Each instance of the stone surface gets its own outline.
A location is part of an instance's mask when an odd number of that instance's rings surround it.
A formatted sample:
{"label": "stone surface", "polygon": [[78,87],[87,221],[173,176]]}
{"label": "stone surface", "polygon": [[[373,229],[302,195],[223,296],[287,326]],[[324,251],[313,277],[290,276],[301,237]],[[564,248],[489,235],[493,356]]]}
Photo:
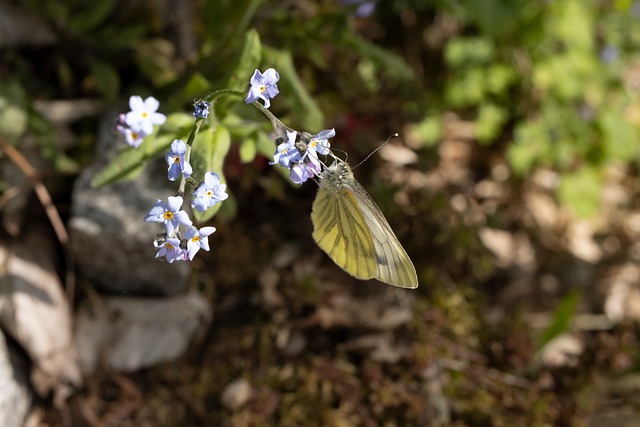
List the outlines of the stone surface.
{"label": "stone surface", "polygon": [[71,394],[82,382],[72,337],[71,312],[66,295],[55,268],[57,249],[46,238],[48,229],[32,225],[13,243],[0,245],[0,263],[4,268],[0,277],[0,327],[16,341],[25,351],[32,361],[32,382],[37,392],[43,397],[53,390],[55,400],[59,403]]}
{"label": "stone surface", "polygon": [[0,332],[0,426],[7,427],[22,427],[32,404],[33,397],[29,382],[29,376],[27,362],[22,354],[17,351],[6,339],[1,330]]}
{"label": "stone surface", "polygon": [[163,230],[161,223],[143,223],[143,218],[155,204],[157,199],[163,199],[175,193],[178,184],[168,182],[166,175],[166,164],[162,156],[148,165],[140,176],[132,180],[96,188],[91,187],[92,178],[122,149],[124,144],[112,129],[116,115],[110,115],[102,124],[97,143],[95,163],[80,175],[73,191],[70,227],[71,240],[80,273],[88,278],[98,289],[115,293],[128,293],[140,295],[171,295],[184,292],[191,269],[188,262],[175,262],[171,264],[155,258],[154,237]]}
{"label": "stone surface", "polygon": [[246,404],[251,397],[252,393],[252,386],[245,378],[237,378],[227,385],[223,391],[221,397],[221,401],[223,405],[232,410],[237,410]]}
{"label": "stone surface", "polygon": [[212,316],[211,308],[207,300],[195,292],[182,295],[160,298],[116,297],[106,297],[93,304],[86,300],[77,313],[76,324],[76,341],[81,365],[84,372],[90,373],[103,366],[120,371],[133,371],[167,361],[174,360],[182,355],[198,331],[208,324]]}

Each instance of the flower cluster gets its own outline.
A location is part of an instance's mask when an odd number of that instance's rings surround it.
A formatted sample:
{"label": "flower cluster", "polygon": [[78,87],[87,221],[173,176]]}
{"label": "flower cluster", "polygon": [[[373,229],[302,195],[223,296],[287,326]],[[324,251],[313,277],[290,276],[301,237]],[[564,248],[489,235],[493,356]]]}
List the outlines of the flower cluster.
{"label": "flower cluster", "polygon": [[278,164],[290,170],[290,179],[297,184],[301,184],[311,178],[320,174],[321,168],[321,162],[317,155],[328,155],[330,151],[330,142],[327,140],[335,136],[335,129],[329,130],[324,130],[317,134],[312,136],[307,133],[299,133],[296,131],[286,132],[287,136],[287,140],[278,145],[275,152],[273,162],[269,162],[272,165]]}
{"label": "flower cluster", "polygon": [[[282,125],[286,139],[283,135],[280,139],[281,143],[276,148],[272,165],[278,164],[290,170],[290,178],[295,184],[300,184],[315,176],[319,175],[322,167],[318,155],[327,155],[330,151],[330,144],[328,139],[335,136],[335,129],[325,130],[315,135],[304,132],[298,132]],[[270,108],[270,100],[276,96],[279,92],[276,84],[279,80],[279,73],[272,68],[268,68],[263,74],[257,68],[250,80],[251,86],[245,99],[245,103],[253,103],[259,99],[263,100],[265,109]],[[270,118],[274,124],[274,128],[281,123],[269,113]]]}
{"label": "flower cluster", "polygon": [[[156,258],[164,257],[167,261],[171,263],[177,260],[192,260],[200,249],[209,250],[208,236],[216,231],[215,227],[206,226],[199,229],[195,227],[187,212],[182,209],[184,198],[180,195],[167,198],[166,203],[159,199],[143,220],[146,222],[156,222],[164,224],[164,232],[157,235],[153,245],[157,248]],[[192,193],[191,207],[201,212],[228,198],[226,191],[226,185],[221,184],[220,178],[215,172],[209,171],[205,175],[203,180]],[[167,178],[171,181],[175,181],[180,177],[184,180],[189,179],[195,186],[199,183],[192,177],[193,169],[189,162],[190,152],[191,147],[181,140],[175,139],[164,156],[168,165]],[[195,109],[194,116],[198,118],[206,118],[209,112],[209,102],[201,101],[194,105]],[[147,125],[139,120],[140,110],[134,110],[135,114],[131,114],[131,123],[138,123],[141,130]],[[153,117],[153,113],[148,113],[145,117],[151,117],[150,120],[159,120]],[[154,111],[158,106],[157,101],[154,100]],[[132,107],[136,105],[138,101],[134,101]],[[183,182],[180,188],[184,188]]]}
{"label": "flower cluster", "polygon": [[[165,257],[169,263],[178,260],[193,260],[197,252],[202,249],[209,252],[208,236],[216,231],[215,227],[203,227],[199,229],[193,226],[191,221],[186,211],[180,210],[184,200],[179,196],[169,197],[166,204],[161,200],[157,200],[156,204],[144,218],[144,222],[156,222],[163,223],[165,227],[165,233],[161,233],[154,243],[154,245],[158,250],[155,258]],[[180,238],[179,228],[181,225],[185,227],[184,238]]]}
{"label": "flower cluster", "polygon": [[[202,249],[209,252],[208,236],[216,231],[215,227],[203,227],[199,229],[193,226],[193,223],[186,211],[182,210],[183,200],[181,196],[168,197],[166,203],[158,199],[155,205],[144,218],[144,222],[156,222],[164,224],[165,231],[156,237],[154,245],[158,250],[156,258],[164,257],[171,263],[177,260],[192,260],[198,251]],[[207,172],[204,180],[193,194],[192,207],[202,212],[208,208],[228,198],[226,191],[226,185],[220,183],[218,175],[213,172]],[[185,230],[181,231],[182,226]]]}
{"label": "flower cluster", "polygon": [[129,100],[129,107],[132,110],[125,114],[120,114],[116,126],[116,130],[124,136],[127,143],[134,148],[138,148],[145,137],[152,133],[154,125],[161,125],[165,123],[166,119],[165,115],[157,112],[159,105],[159,101],[153,97],[148,97],[144,100],[139,96],[131,96]]}
{"label": "flower cluster", "polygon": [[[209,226],[196,229],[187,211],[183,209],[185,187],[187,183],[194,189],[191,193],[191,209],[203,212],[228,198],[226,191],[226,185],[222,183],[219,175],[212,171],[206,172],[199,182],[193,175],[194,171],[189,161],[191,154],[191,143],[197,135],[201,120],[206,119],[210,112],[211,103],[216,97],[209,96],[208,101],[199,100],[194,103],[194,115],[196,123],[187,142],[177,138],[172,142],[164,157],[168,165],[167,178],[171,181],[177,181],[180,177],[180,188],[176,196],[168,197],[166,201],[158,200],[145,217],[144,222],[156,222],[164,225],[164,231],[156,236],[154,243],[156,250],[156,258],[164,258],[171,263],[178,260],[192,260],[200,248],[209,251],[208,237],[217,230]],[[270,119],[277,137],[276,141],[277,145],[272,165],[278,164],[288,169],[292,182],[299,184],[320,175],[324,164],[319,157],[331,154],[329,139],[335,136],[335,129],[324,130],[315,135],[305,132],[299,132],[286,126],[269,111],[271,101],[279,92],[277,85],[279,73],[270,67],[263,73],[256,69],[250,80],[251,86],[245,97],[245,102],[254,105]],[[144,138],[153,131],[153,126],[163,124],[167,118],[157,111],[160,103],[152,96],[144,100],[138,96],[131,96],[129,104],[132,111],[119,116],[117,129],[124,135],[127,142],[137,148]]]}

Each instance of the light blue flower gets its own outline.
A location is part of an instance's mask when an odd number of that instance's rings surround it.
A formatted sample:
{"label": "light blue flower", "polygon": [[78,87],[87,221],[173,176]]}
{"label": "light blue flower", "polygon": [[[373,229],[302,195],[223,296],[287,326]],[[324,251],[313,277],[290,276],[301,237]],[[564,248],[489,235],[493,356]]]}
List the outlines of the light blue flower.
{"label": "light blue flower", "polygon": [[331,129],[329,130],[324,130],[313,136],[310,141],[307,145],[307,151],[312,150],[322,155],[327,155],[330,151],[330,143],[327,139],[335,137],[335,129]]}
{"label": "light blue flower", "polygon": [[187,247],[186,252],[189,260],[193,260],[197,252],[201,249],[208,251],[210,250],[208,240],[208,236],[215,232],[217,228],[208,226],[209,227],[203,227],[199,230],[194,227],[190,227],[184,234],[187,241]]}
{"label": "light blue flower", "polygon": [[305,160],[305,164],[311,177],[316,176],[314,175],[319,175],[321,170],[321,165],[320,160],[316,157],[318,156],[310,156]]}
{"label": "light blue flower", "polygon": [[192,226],[192,222],[189,218],[187,213],[183,210],[178,210],[182,207],[183,199],[179,195],[174,197],[169,197],[166,204],[159,200],[157,200],[156,204],[149,212],[144,219],[145,222],[154,222],[163,223],[165,226],[165,230],[168,236],[172,236],[174,232],[180,224],[188,226]]}
{"label": "light blue flower", "polygon": [[171,181],[175,181],[182,173],[186,178],[192,175],[192,166],[185,160],[185,156],[187,149],[187,147],[184,141],[176,139],[172,143],[170,149],[166,154],[166,161],[169,166],[168,171],[168,179]]}
{"label": "light blue flower", "polygon": [[250,80],[251,87],[245,100],[247,104],[255,102],[258,98],[264,100],[264,108],[270,108],[270,99],[274,98],[279,92],[276,84],[279,80],[279,75],[275,69],[269,68],[264,72],[264,76],[257,68]]}
{"label": "light blue flower", "polygon": [[177,260],[184,260],[186,256],[186,252],[180,247],[180,240],[177,238],[168,238],[158,247],[159,249],[156,254],[156,258],[166,257],[166,260],[170,263]]}
{"label": "light blue flower", "polygon": [[376,7],[376,1],[354,0],[340,0],[340,4],[341,3],[347,6],[356,5],[357,7],[355,13],[357,17],[365,18],[370,16],[374,12]]}
{"label": "light blue flower", "polygon": [[130,96],[129,104],[131,111],[126,114],[126,122],[131,129],[135,131],[140,131],[148,135],[152,133],[154,125],[160,125],[166,122],[166,115],[157,112],[159,105],[159,101],[153,97],[148,97],[143,101],[140,96]]}
{"label": "light blue flower", "polygon": [[284,167],[288,169],[291,167],[291,163],[295,162],[301,159],[300,153],[295,146],[295,142],[297,134],[296,131],[291,132],[287,132],[288,141],[279,144],[274,155],[274,161],[269,163],[271,165],[279,164]]}
{"label": "light blue flower", "polygon": [[214,172],[207,172],[205,175],[204,180],[193,193],[193,200],[191,206],[198,211],[203,212],[210,207],[228,198],[228,194],[226,192],[226,185],[220,183],[220,177]]}
{"label": "light blue flower", "polygon": [[608,45],[604,47],[600,53],[600,57],[602,61],[606,64],[610,64],[616,61],[619,57],[619,51],[616,47],[611,45]]}
{"label": "light blue flower", "polygon": [[301,184],[308,180],[313,175],[310,171],[309,167],[303,162],[299,162],[294,164],[290,171],[290,180],[296,184]]}
{"label": "light blue flower", "polygon": [[139,129],[134,129],[129,126],[126,121],[126,114],[120,114],[116,123],[115,130],[124,136],[126,143],[135,148],[138,148],[142,143],[144,138],[148,135]]}

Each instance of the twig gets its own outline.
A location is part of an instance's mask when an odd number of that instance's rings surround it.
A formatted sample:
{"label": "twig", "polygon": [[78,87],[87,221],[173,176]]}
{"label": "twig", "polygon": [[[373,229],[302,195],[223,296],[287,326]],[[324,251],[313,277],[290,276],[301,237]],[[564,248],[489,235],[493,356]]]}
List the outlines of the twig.
{"label": "twig", "polygon": [[66,285],[67,295],[72,306],[74,301],[76,280],[74,267],[75,265],[73,256],[69,246],[69,235],[57,209],[53,203],[52,199],[46,187],[42,182],[38,175],[37,170],[33,168],[26,158],[14,147],[6,142],[4,139],[0,138],[0,148],[7,156],[22,172],[26,176],[31,180],[35,192],[42,206],[63,249],[66,265]]}

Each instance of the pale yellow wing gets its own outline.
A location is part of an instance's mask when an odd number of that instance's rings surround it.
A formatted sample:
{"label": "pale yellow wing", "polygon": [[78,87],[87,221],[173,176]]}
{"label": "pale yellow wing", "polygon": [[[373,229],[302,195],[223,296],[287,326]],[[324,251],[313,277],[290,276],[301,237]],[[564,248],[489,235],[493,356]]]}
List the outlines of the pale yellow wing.
{"label": "pale yellow wing", "polygon": [[325,251],[336,264],[355,277],[361,279],[370,279],[376,277],[378,273],[374,243],[366,221],[353,194],[347,190],[328,187],[319,190],[313,205],[311,216],[314,228],[313,237],[319,247]]}
{"label": "pale yellow wing", "polygon": [[396,286],[407,288],[416,288],[418,284],[416,270],[410,258],[397,238],[383,214],[365,190],[357,181],[353,180],[350,184],[352,188],[357,195],[356,199],[368,227],[374,245],[377,270],[375,278],[383,282]]}

